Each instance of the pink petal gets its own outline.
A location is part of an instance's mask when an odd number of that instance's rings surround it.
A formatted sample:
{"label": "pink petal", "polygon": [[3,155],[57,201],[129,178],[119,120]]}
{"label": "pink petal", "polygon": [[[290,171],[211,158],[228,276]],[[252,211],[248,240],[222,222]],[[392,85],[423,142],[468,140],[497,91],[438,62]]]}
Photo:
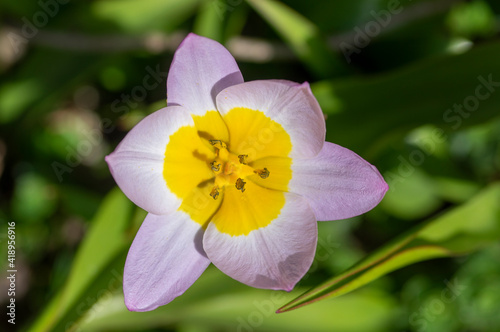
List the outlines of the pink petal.
{"label": "pink petal", "polygon": [[187,214],[179,212],[168,215],[160,216],[148,214],[136,236],[129,251],[125,265],[124,276],[124,286],[125,304],[130,311],[148,311],[170,302],[175,298],[183,294],[199,277],[208,266],[210,262],[203,251],[202,246],[203,229],[200,225],[190,219]]}
{"label": "pink petal", "polygon": [[[234,108],[242,107],[261,111],[267,116],[281,125],[290,136],[292,147],[290,157],[297,157],[309,158],[315,156],[321,149],[324,143],[326,130],[324,117],[317,101],[311,91],[308,83],[300,84],[283,80],[263,80],[248,82],[230,87],[221,92],[217,97],[217,104],[219,112],[224,115]],[[260,145],[266,142],[259,142]]]}
{"label": "pink petal", "polygon": [[168,188],[163,176],[164,158],[166,147],[169,141],[169,137],[181,127],[194,125],[193,119],[187,110],[178,106],[170,106],[153,113],[145,118],[130,131],[119,145],[116,150],[105,158],[112,174],[118,185],[128,198],[140,207],[153,214],[166,214],[176,210],[180,206],[181,202]]}
{"label": "pink petal", "polygon": [[313,213],[304,199],[294,194],[286,193],[286,203],[277,219],[271,222],[268,226],[260,228],[251,232],[247,235],[233,236],[220,232],[214,223],[210,223],[204,235],[203,246],[209,258],[222,272],[239,281],[253,287],[278,290],[279,289],[290,291],[309,269],[312,263],[316,249],[317,237],[317,223]]}
{"label": "pink petal", "polygon": [[168,105],[181,105],[189,109],[191,113],[198,115],[202,115],[211,110],[216,110],[215,98],[219,92],[228,87],[243,82],[243,78],[236,62],[230,53],[220,44],[213,40],[190,33],[184,40],[176,51],[168,74],[167,85],[167,99]]}
{"label": "pink petal", "polygon": [[350,150],[326,141],[322,150],[317,156],[311,159],[294,159],[292,166],[293,177],[289,183],[289,191],[302,195],[307,199],[318,220],[324,221],[349,218],[367,212],[376,206],[382,199],[388,189],[388,185],[375,167]]}

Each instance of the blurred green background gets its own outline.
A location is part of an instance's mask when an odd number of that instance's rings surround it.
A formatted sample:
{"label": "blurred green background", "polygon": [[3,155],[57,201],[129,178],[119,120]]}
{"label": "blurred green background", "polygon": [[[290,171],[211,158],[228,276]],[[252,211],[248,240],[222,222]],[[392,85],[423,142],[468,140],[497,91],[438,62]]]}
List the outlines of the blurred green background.
{"label": "blurred green background", "polygon": [[[228,331],[500,331],[500,269],[500,5],[499,1],[339,0],[246,0],[44,0],[36,1],[2,0],[0,7],[0,204],[1,304],[7,306],[7,222],[16,222],[16,324],[14,330],[3,313],[2,330],[59,331],[168,331],[191,332]],[[311,270],[291,293],[252,289],[234,281],[211,266],[187,293],[168,305],[147,313],[131,313],[125,309],[121,287],[124,259],[145,212],[132,205],[116,187],[103,159],[141,118],[165,105],[165,80],[173,53],[183,37],[191,31],[220,41],[233,53],[246,80],[278,78],[310,83],[327,119],[327,139],[355,151],[378,168],[392,188],[378,207],[362,216],[348,220],[320,223],[318,251]],[[309,289],[331,279],[329,293],[343,287],[334,278],[368,255],[368,272],[354,275],[349,281],[352,292],[278,315],[273,312]],[[313,291],[310,300],[321,296]]]}

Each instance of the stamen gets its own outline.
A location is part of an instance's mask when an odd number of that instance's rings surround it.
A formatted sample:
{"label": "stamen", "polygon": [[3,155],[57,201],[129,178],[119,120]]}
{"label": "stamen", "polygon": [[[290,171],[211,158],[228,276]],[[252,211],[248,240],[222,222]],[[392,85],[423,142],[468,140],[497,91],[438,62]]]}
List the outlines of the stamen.
{"label": "stamen", "polygon": [[254,170],[254,173],[258,174],[262,179],[265,179],[269,177],[270,173],[268,169],[266,168],[265,168],[261,170]]}
{"label": "stamen", "polygon": [[210,141],[208,142],[216,148],[220,150],[221,149],[226,149],[227,147],[227,145],[223,142],[220,140],[208,140]]}
{"label": "stamen", "polygon": [[219,187],[218,186],[214,186],[210,193],[210,195],[215,201],[218,198],[219,194],[219,189],[218,191]]}
{"label": "stamen", "polygon": [[221,171],[220,170],[221,164],[216,162],[217,161],[214,161],[210,163],[210,164],[212,171],[217,172]]}
{"label": "stamen", "polygon": [[246,162],[246,158],[249,156],[247,155],[240,155],[238,156],[240,164],[246,165],[247,164]]}
{"label": "stamen", "polygon": [[241,192],[244,192],[245,190],[244,185],[245,187],[246,182],[245,182],[240,178],[238,178],[235,185],[236,189],[241,190]]}

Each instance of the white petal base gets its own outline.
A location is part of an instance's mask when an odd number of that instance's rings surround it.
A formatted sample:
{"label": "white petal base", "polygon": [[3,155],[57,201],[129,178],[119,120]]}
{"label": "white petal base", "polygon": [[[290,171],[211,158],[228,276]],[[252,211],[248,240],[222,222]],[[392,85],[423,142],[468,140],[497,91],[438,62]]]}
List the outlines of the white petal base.
{"label": "white petal base", "polygon": [[180,206],[181,202],[179,198],[168,189],[163,174],[165,152],[170,136],[180,128],[186,126],[194,126],[193,119],[187,110],[178,106],[171,106],[157,111],[146,117],[129,132],[112,154],[108,155],[105,159],[116,182],[125,195],[137,205],[147,211],[159,215],[167,214],[174,211]]}
{"label": "white petal base", "polygon": [[290,291],[309,269],[312,263],[315,253],[317,241],[317,223],[313,213],[305,200],[297,195],[286,193],[286,203],[278,217],[267,226],[253,231],[246,235],[236,236],[220,233],[213,223],[209,224],[203,240],[204,248],[211,261],[223,272],[233,278],[252,287],[270,289]]}

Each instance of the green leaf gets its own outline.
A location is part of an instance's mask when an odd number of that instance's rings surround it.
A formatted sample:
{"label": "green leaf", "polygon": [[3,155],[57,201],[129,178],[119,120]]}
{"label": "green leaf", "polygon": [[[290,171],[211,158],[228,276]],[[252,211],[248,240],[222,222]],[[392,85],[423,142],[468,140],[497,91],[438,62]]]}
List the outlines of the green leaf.
{"label": "green leaf", "polygon": [[391,189],[387,192],[384,198],[380,204],[385,209],[397,218],[405,220],[414,220],[428,216],[440,206],[441,202],[437,197],[437,191],[435,187],[434,179],[429,176],[420,169],[416,169],[413,173],[403,181],[397,184],[397,189],[392,190],[391,184],[389,184]]}
{"label": "green leaf", "polygon": [[227,10],[226,6],[230,6],[225,2],[211,1],[207,1],[202,5],[200,6],[198,14],[196,17],[193,29],[194,33],[222,42],[223,34],[223,25]]}
{"label": "green leaf", "polygon": [[65,286],[59,295],[55,297],[44,313],[32,327],[32,331],[49,331],[54,330],[54,326],[65,326],[80,317],[97,299],[90,296],[94,289],[98,291],[104,289],[102,284],[96,283],[97,277],[104,271],[114,271],[114,273],[108,272],[108,280],[112,278],[116,279],[123,267],[123,257],[130,243],[126,235],[133,205],[123,194],[119,189],[113,189],[105,199],[93,220],[91,228],[80,247],[75,258],[69,278]]}
{"label": "green leaf", "polygon": [[6,83],[0,85],[0,125],[18,120],[27,114],[30,118],[38,115],[41,109],[53,108],[56,101],[74,88],[76,84],[90,75],[100,62],[100,58],[94,55],[82,54],[73,54],[69,57],[67,52],[50,49],[34,49],[26,59],[18,71],[14,73]]}
{"label": "green leaf", "polygon": [[105,0],[92,3],[92,10],[98,18],[108,20],[114,23],[123,30],[134,33],[155,30],[164,30],[169,31],[188,18],[201,0],[144,0],[140,1],[132,0],[124,0],[118,1]]}
{"label": "green leaf", "polygon": [[473,39],[476,37],[488,37],[494,35],[496,30],[495,14],[485,1],[478,0],[467,3],[461,3],[454,6],[448,15],[447,24],[451,31],[458,35],[465,37],[469,39]]}
{"label": "green leaf", "polygon": [[[427,124],[434,124],[446,133],[481,123],[497,116],[500,105],[500,94],[498,85],[500,81],[500,63],[496,57],[500,52],[500,43],[494,42],[480,45],[461,55],[448,55],[420,62],[386,74],[366,77],[331,80],[314,83],[311,87],[321,106],[324,113],[328,114],[327,125],[327,138],[333,142],[350,148],[361,154],[370,147],[382,142],[391,134],[400,133],[392,139],[399,139],[411,129]],[[478,92],[488,96],[478,100],[478,106],[470,111],[464,107],[461,114],[453,111],[454,104],[461,105],[475,98],[476,90],[479,86],[483,86]],[[493,80],[490,87],[485,87],[483,81]]]}
{"label": "green leaf", "polygon": [[8,123],[18,117],[30,100],[25,96],[30,96],[32,91],[37,91],[38,87],[38,82],[34,79],[27,79],[23,80],[20,80],[16,82],[11,82],[7,83],[0,88],[0,108],[3,112],[0,112],[0,123]]}
{"label": "green leaf", "polygon": [[354,290],[390,272],[408,265],[425,260],[468,253],[492,243],[497,242],[500,238],[500,184],[496,183],[485,189],[468,202],[436,218],[424,223],[413,230],[371,254],[363,260],[339,275],[310,290],[279,309],[280,312],[292,310],[326,298],[336,297]]}
{"label": "green leaf", "polygon": [[[275,315],[277,307],[297,294],[297,290],[292,293],[276,291],[253,289],[233,280],[211,266],[186,293],[169,304],[150,312],[138,313],[128,311],[123,304],[123,297],[121,293],[96,304],[96,314],[90,316],[78,327],[84,331],[137,330],[171,327],[188,324],[203,327],[208,331],[245,331],[250,329],[260,331],[312,332],[353,331],[382,331],[393,322],[397,312],[395,301],[387,294],[379,290],[365,289],[361,292],[347,296],[336,302],[325,302],[314,308],[309,308],[286,315]],[[353,319],[361,309],[365,313],[363,323]]]}
{"label": "green leaf", "polygon": [[479,191],[480,185],[477,183],[470,181],[457,179],[446,177],[435,177],[434,182],[437,190],[441,196],[442,196],[447,200],[454,203],[462,203],[466,201]]}
{"label": "green leaf", "polygon": [[289,7],[278,1],[246,0],[279,34],[293,50],[311,70],[318,77],[325,78],[347,73],[348,69],[344,60],[340,58],[340,55],[332,53],[325,40],[320,34],[319,30],[312,22]]}

